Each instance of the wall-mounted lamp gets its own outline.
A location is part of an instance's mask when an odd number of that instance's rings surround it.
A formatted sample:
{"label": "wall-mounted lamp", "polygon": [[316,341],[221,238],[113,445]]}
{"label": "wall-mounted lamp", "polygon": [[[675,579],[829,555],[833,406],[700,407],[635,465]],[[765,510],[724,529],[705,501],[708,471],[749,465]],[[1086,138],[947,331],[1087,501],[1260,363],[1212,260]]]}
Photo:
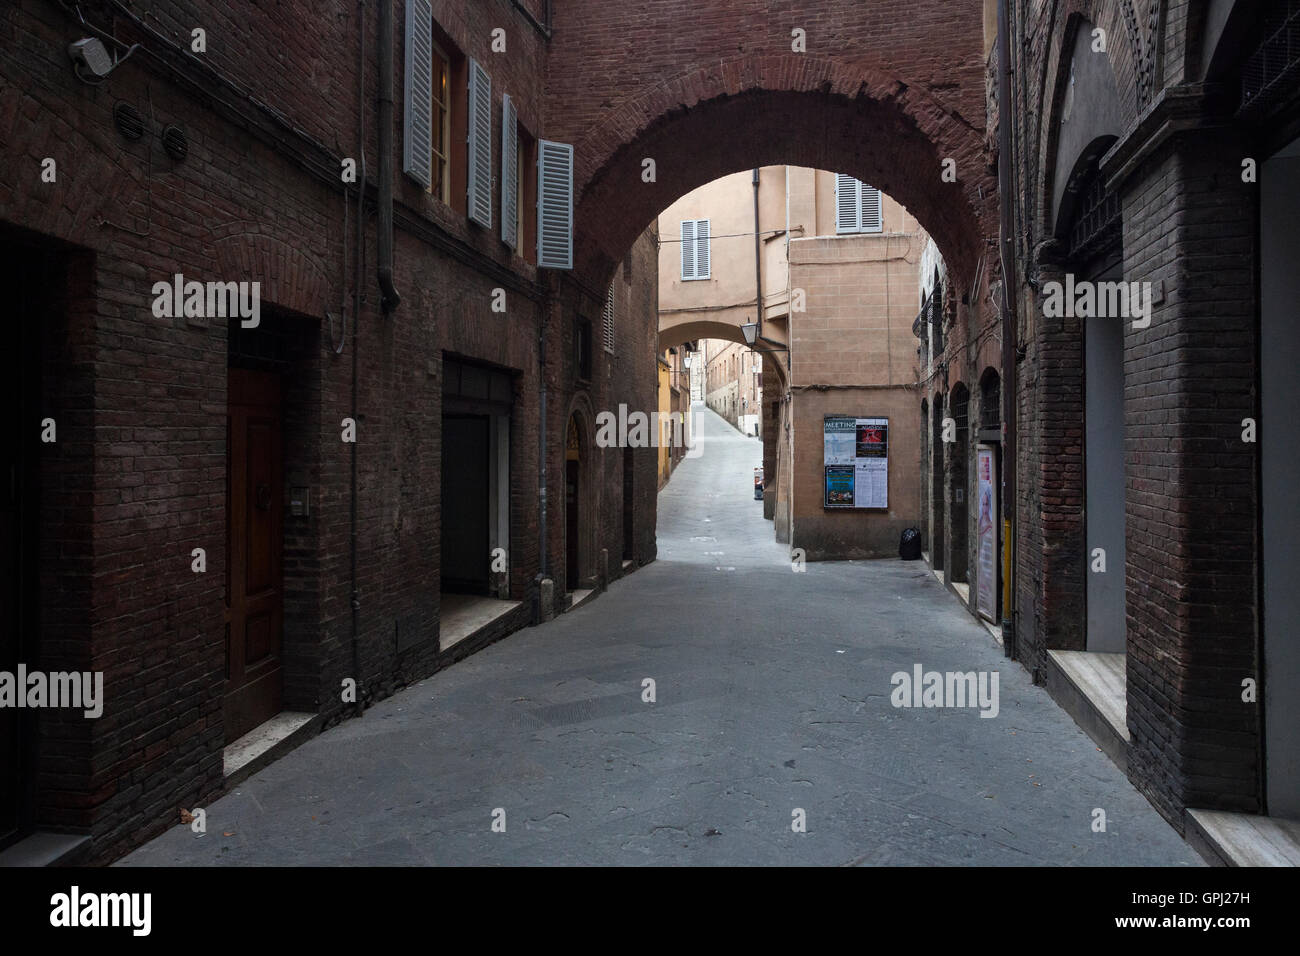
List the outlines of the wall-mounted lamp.
{"label": "wall-mounted lamp", "polygon": [[98,84],[123,62],[138,48],[139,44],[131,45],[122,55],[111,54],[101,39],[91,37],[77,40],[69,45],[68,52],[73,62],[75,75],[82,81],[91,84]]}

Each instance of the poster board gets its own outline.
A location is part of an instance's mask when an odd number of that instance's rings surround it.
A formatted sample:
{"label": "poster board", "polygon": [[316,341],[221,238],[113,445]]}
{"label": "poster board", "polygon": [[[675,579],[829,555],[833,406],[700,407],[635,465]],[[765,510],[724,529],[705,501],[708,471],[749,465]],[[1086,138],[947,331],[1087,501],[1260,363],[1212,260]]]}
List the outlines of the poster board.
{"label": "poster board", "polygon": [[997,623],[998,503],[998,491],[999,479],[995,453],[992,446],[980,444],[977,449],[977,609],[980,615],[992,623]]}
{"label": "poster board", "polygon": [[824,509],[888,509],[888,418],[856,418],[845,416],[826,416],[824,420]]}

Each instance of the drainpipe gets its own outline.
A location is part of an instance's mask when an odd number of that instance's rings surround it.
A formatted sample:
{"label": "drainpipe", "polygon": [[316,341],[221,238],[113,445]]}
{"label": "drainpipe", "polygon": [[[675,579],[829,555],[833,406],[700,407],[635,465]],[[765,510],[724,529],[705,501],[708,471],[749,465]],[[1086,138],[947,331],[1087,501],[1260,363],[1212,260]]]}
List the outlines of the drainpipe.
{"label": "drainpipe", "polygon": [[539,361],[539,424],[538,430],[539,476],[539,553],[540,561],[538,581],[539,606],[538,610],[539,620],[545,615],[541,604],[541,584],[548,576],[547,531],[547,474],[546,437],[549,426],[547,416],[546,347],[545,333],[547,313],[552,300],[549,294],[539,310],[538,337]]}
{"label": "drainpipe", "polygon": [[379,0],[378,59],[380,76],[378,145],[379,149],[378,216],[378,281],[381,291],[381,307],[384,315],[388,316],[397,308],[401,300],[393,279],[393,205],[392,182],[393,173],[392,152],[393,126],[393,48],[394,36],[392,0]]}
{"label": "drainpipe", "polygon": [[[357,188],[358,198],[356,266],[354,273],[351,372],[350,416],[355,423],[357,416],[358,368],[358,329],[360,313],[360,292],[363,272],[365,237],[364,199],[366,185],[365,162],[365,99],[364,92],[365,0],[358,0],[359,43],[358,54],[358,152],[361,165],[361,176]],[[350,445],[350,503],[349,526],[351,643],[352,675],[358,687],[353,711],[359,716],[364,708],[359,659],[359,613],[360,607],[357,568],[357,531],[358,513],[357,490],[357,445],[353,441]]]}
{"label": "drainpipe", "polygon": [[1002,623],[1004,652],[1010,658],[1017,658],[1014,604],[1015,541],[1017,444],[1016,391],[1017,317],[1015,304],[1017,300],[1014,238],[1016,225],[1013,203],[1015,192],[1014,159],[1011,141],[1011,116],[1012,112],[1009,28],[1010,23],[1009,0],[999,0],[998,12],[999,184],[1000,230],[1000,248],[1002,271],[1002,418],[1004,431],[1002,476],[1004,535],[1004,578]]}
{"label": "drainpipe", "polygon": [[757,336],[762,334],[763,328],[763,295],[761,265],[761,258],[762,240],[759,223],[759,204],[760,168],[754,167],[752,176],[754,213],[756,300],[756,308]]}

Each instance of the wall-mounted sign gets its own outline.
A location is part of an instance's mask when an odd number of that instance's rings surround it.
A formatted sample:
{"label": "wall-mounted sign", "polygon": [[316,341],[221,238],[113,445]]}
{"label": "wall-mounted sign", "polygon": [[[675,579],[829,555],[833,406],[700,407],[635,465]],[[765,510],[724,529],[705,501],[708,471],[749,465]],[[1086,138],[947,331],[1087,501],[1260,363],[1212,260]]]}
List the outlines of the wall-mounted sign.
{"label": "wall-mounted sign", "polygon": [[824,419],[825,508],[887,509],[888,505],[888,418],[853,418],[841,416],[829,416]]}

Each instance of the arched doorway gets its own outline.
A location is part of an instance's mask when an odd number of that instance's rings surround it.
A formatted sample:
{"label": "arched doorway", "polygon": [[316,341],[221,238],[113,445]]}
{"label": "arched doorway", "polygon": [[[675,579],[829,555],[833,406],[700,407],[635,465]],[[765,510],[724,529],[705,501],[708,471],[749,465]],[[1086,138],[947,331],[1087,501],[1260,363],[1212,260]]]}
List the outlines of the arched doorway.
{"label": "arched doorway", "polygon": [[920,495],[921,504],[920,527],[923,551],[931,551],[930,527],[931,523],[930,510],[930,459],[931,451],[929,437],[930,423],[928,398],[922,398],[920,410],[920,437],[921,457],[920,480],[921,484]]}
{"label": "arched doorway", "polygon": [[565,460],[565,591],[570,592],[579,588],[582,577],[583,562],[582,533],[584,515],[582,506],[583,462],[583,432],[578,413],[574,412],[570,417],[566,431]]}
{"label": "arched doorway", "polygon": [[[1122,653],[1126,652],[1126,529],[1124,426],[1124,324],[1118,316],[1091,314],[1081,318],[1083,343],[1083,535],[1084,551],[1085,647],[1089,652]],[[1124,280],[1121,209],[1118,195],[1108,191],[1093,159],[1075,174],[1081,184],[1068,231],[1067,269],[1078,283],[1104,284]]]}
{"label": "arched doorway", "polygon": [[959,382],[951,390],[950,415],[955,425],[955,440],[948,445],[949,461],[948,465],[950,554],[947,580],[954,584],[966,584],[968,580],[968,473],[967,460],[969,453],[969,391],[965,384]]}
{"label": "arched doorway", "polygon": [[934,571],[943,571],[945,567],[944,556],[946,543],[945,526],[944,462],[948,449],[943,439],[944,402],[942,393],[936,393],[932,407],[931,448],[932,452],[930,465],[932,530],[931,563]]}
{"label": "arched doorway", "polygon": [[979,413],[975,463],[976,531],[976,611],[995,624],[1002,619],[1002,532],[1000,511],[1002,467],[1000,375],[991,366],[982,373],[979,385]]}

